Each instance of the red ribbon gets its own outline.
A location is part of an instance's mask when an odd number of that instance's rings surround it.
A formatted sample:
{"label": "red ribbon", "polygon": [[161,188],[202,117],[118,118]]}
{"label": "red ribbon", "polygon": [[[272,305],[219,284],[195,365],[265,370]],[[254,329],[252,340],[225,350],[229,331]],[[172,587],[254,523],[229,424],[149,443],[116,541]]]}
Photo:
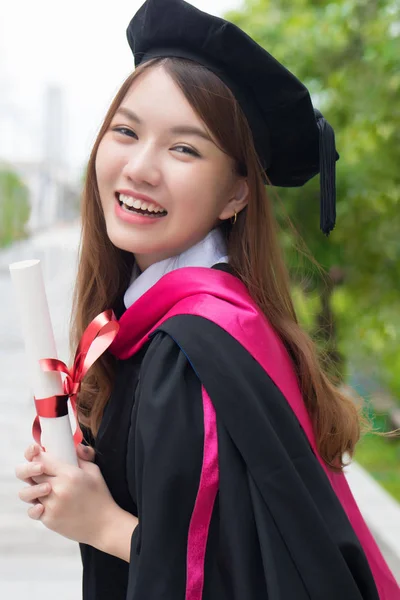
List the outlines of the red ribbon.
{"label": "red ribbon", "polygon": [[61,372],[66,375],[63,384],[64,394],[41,399],[34,398],[37,414],[33,424],[32,431],[35,441],[44,449],[41,443],[41,430],[39,417],[54,418],[68,415],[68,399],[70,399],[71,405],[76,421],[76,429],[73,436],[75,447],[82,441],[83,435],[78,422],[76,402],[81,383],[87,372],[92,365],[107,349],[111,345],[119,330],[119,324],[112,310],[108,310],[95,317],[85,330],[79,343],[71,370],[67,367],[65,363],[57,359],[40,359],[40,365],[43,371]]}

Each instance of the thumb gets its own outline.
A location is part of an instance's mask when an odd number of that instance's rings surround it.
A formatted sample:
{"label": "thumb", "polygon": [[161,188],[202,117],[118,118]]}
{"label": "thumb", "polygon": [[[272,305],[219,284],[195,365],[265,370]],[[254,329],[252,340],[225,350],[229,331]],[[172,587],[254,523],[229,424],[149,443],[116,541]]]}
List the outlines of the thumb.
{"label": "thumb", "polygon": [[76,448],[76,450],[78,458],[84,461],[94,462],[95,458],[95,451],[92,447],[83,445],[84,444],[78,444]]}

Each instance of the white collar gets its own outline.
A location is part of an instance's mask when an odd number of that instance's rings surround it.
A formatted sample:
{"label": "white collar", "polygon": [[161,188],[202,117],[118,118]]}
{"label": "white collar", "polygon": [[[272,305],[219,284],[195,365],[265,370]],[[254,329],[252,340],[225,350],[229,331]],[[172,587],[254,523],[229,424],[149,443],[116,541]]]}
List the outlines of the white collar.
{"label": "white collar", "polygon": [[187,267],[206,267],[210,268],[214,265],[220,263],[228,263],[227,249],[223,234],[218,227],[211,231],[204,239],[179,255],[174,257],[169,258],[153,264],[142,273],[138,274],[138,268],[134,268],[130,285],[126,291],[124,297],[124,303],[126,308],[128,308],[160,279],[167,273],[176,269]]}

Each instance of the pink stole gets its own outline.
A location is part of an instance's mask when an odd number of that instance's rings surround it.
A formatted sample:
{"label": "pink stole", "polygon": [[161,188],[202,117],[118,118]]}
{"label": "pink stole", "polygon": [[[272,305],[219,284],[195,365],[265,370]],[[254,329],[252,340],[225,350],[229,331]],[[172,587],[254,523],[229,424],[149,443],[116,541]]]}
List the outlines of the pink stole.
{"label": "pink stole", "polygon": [[[126,311],[119,321],[121,329],[109,350],[120,358],[127,358],[138,351],[148,339],[149,335],[168,319],[178,315],[196,315],[212,321],[234,337],[264,369],[287,400],[306,434],[310,444],[342,505],[364,550],[376,583],[380,600],[400,600],[400,589],[388,567],[357,506],[344,474],[332,473],[318,454],[311,422],[301,395],[292,362],[282,342],[250,296],[245,286],[235,277],[222,271],[198,267],[188,267],[173,271],[164,276]],[[196,541],[196,531],[199,527],[199,514],[209,523],[210,511],[210,495],[205,502],[200,490],[207,494],[215,495],[215,488],[218,476],[217,471],[210,475],[210,463],[218,470],[216,432],[211,430],[210,423],[215,428],[216,421],[214,411],[203,389],[203,398],[205,410],[205,441],[202,480],[189,532],[189,540]],[[191,550],[192,546],[189,542],[188,553],[188,570],[192,575],[192,586],[185,600],[201,600],[202,578],[194,575],[198,570],[198,560]],[[213,482],[208,492],[204,477]],[[204,475],[204,466],[209,470]]]}

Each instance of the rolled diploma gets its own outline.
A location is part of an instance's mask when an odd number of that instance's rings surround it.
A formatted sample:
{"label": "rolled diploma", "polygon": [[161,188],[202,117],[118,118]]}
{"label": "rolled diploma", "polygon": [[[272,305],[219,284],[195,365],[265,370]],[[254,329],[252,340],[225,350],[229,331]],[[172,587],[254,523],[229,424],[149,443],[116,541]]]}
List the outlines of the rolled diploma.
{"label": "rolled diploma", "polygon": [[[43,372],[38,361],[43,358],[57,358],[57,354],[44,283],[40,260],[28,260],[10,264],[9,267],[13,285],[16,295],[25,345],[28,369],[33,393],[36,399],[64,394],[60,372]],[[42,443],[48,452],[58,459],[71,464],[78,465],[69,416],[65,416],[56,418],[48,418],[40,417],[40,423],[42,431]]]}

